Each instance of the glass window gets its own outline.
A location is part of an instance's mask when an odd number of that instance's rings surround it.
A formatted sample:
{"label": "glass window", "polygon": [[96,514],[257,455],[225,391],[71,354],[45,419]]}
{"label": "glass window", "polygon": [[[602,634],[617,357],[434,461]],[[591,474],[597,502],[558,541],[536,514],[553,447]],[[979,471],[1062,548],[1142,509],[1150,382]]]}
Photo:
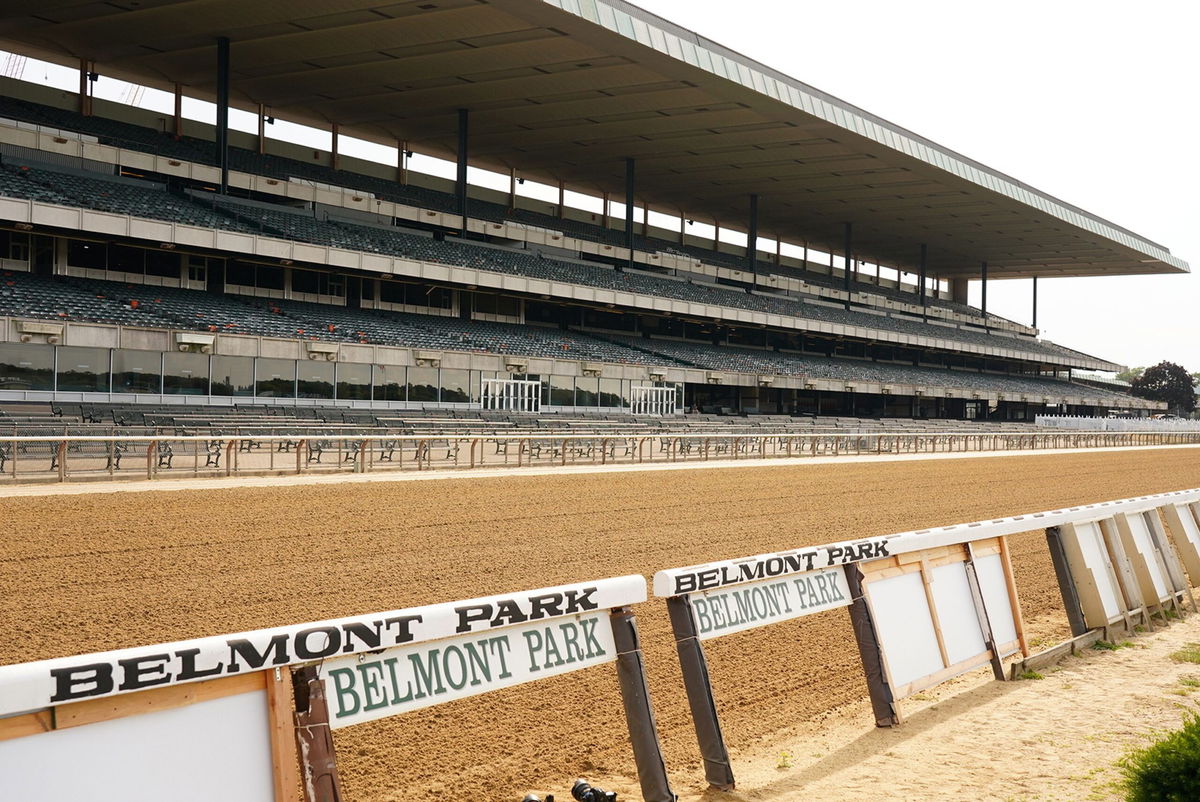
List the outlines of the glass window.
{"label": "glass window", "polygon": [[278,290],[283,290],[285,279],[284,269],[278,266],[264,265],[258,265],[256,271],[256,281],[255,286],[259,288]]}
{"label": "glass window", "polygon": [[599,389],[599,377],[577,377],[575,381],[576,386],[575,401],[575,406],[586,407],[595,407],[598,405]]}
{"label": "glass window", "polygon": [[422,402],[438,402],[438,368],[429,368],[413,367],[408,369],[408,400]]}
{"label": "glass window", "polygon": [[54,347],[48,345],[0,344],[0,390],[41,390],[48,391],[54,389],[53,365],[54,361]]}
{"label": "glass window", "polygon": [[336,395],[337,399],[370,400],[371,396],[371,366],[366,364],[336,363]]}
{"label": "glass window", "polygon": [[406,368],[401,366],[392,366],[374,365],[372,383],[374,400],[395,401],[403,401],[407,399],[405,382]]}
{"label": "glass window", "polygon": [[298,363],[297,378],[297,397],[304,398],[333,399],[335,365],[327,361],[302,360]]}
{"label": "glass window", "polygon": [[163,381],[163,394],[207,395],[209,391],[209,357],[205,354],[174,352],[166,352],[164,356]]}
{"label": "glass window", "polygon": [[549,404],[559,406],[570,406],[574,404],[574,377],[566,376],[552,375],[550,378],[550,385]]}
{"label": "glass window", "polygon": [[599,406],[609,408],[620,408],[625,406],[621,391],[622,380],[618,379],[600,378],[599,401]]}
{"label": "glass window", "polygon": [[442,369],[440,373],[441,383],[441,401],[448,403],[470,403],[471,397],[469,390],[470,370]]}
{"label": "glass window", "polygon": [[292,291],[301,293],[312,294],[317,294],[320,290],[317,272],[305,270],[292,270]]}
{"label": "glass window", "polygon": [[112,392],[160,394],[161,390],[161,352],[117,349],[113,352],[112,375]]}
{"label": "glass window", "polygon": [[180,278],[180,266],[181,262],[179,254],[171,251],[161,250],[146,251],[145,273],[149,276],[176,279]]}
{"label": "glass window", "polygon": [[107,261],[107,249],[104,244],[79,240],[69,240],[68,245],[68,264],[77,267],[99,269],[105,269]]}
{"label": "glass window", "polygon": [[61,346],[57,350],[58,366],[57,391],[86,392],[108,392],[110,378],[109,349],[84,347]]}
{"label": "glass window", "polygon": [[259,397],[291,398],[295,397],[296,360],[265,358],[257,358],[255,362],[255,395]]}
{"label": "glass window", "polygon": [[145,273],[145,260],[146,250],[139,248],[117,244],[109,245],[108,254],[108,270],[140,275]]}
{"label": "glass window", "polygon": [[249,357],[213,356],[211,362],[211,394],[226,396],[254,396],[254,359]]}

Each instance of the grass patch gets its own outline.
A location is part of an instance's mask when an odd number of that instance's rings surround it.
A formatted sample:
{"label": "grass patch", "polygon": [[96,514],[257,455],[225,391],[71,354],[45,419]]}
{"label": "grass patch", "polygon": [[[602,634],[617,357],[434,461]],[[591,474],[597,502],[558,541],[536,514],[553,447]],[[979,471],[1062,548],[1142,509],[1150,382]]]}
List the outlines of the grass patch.
{"label": "grass patch", "polygon": [[1170,657],[1174,662],[1181,663],[1185,662],[1189,663],[1200,664],[1200,644],[1196,643],[1186,643],[1182,648],[1172,653]]}
{"label": "grass patch", "polygon": [[1106,651],[1115,651],[1126,648],[1132,648],[1134,644],[1130,641],[1112,642],[1101,640],[1093,644],[1091,648],[1095,650]]}
{"label": "grass patch", "polygon": [[1178,682],[1181,685],[1188,688],[1200,688],[1200,678],[1190,675],[1186,675],[1179,678]]}
{"label": "grass patch", "polygon": [[1023,680],[1040,680],[1044,679],[1044,675],[1034,670],[1027,670],[1017,675],[1017,678]]}
{"label": "grass patch", "polygon": [[1158,802],[1166,800],[1188,800],[1196,798],[1196,791],[1200,786],[1200,714],[1193,712],[1185,717],[1183,727],[1162,737],[1147,747],[1133,750],[1118,762],[1123,775],[1123,784],[1127,802]]}

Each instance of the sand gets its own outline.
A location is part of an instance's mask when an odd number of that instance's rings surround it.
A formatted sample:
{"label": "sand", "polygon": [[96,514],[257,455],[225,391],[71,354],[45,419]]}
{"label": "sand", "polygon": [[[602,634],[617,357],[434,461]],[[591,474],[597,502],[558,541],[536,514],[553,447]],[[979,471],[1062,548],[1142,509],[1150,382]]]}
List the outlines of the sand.
{"label": "sand", "polygon": [[[1193,449],[837,465],[376,483],[1,499],[2,547],[0,562],[0,662],[14,662],[264,627],[630,573],[824,542],[1200,486],[1200,461]],[[573,775],[601,778],[636,799],[633,768],[612,669],[603,667],[337,732],[336,741],[348,800],[519,799],[528,789],[562,790]],[[710,666],[725,731],[737,765],[769,759],[790,728],[802,722],[823,722],[836,710],[861,703],[866,691],[844,610],[710,642]],[[704,787],[663,603],[653,600],[638,610],[651,686],[675,790],[695,794]],[[1017,578],[1032,635],[1048,643],[1067,631],[1043,536],[1037,533],[1012,538]]]}

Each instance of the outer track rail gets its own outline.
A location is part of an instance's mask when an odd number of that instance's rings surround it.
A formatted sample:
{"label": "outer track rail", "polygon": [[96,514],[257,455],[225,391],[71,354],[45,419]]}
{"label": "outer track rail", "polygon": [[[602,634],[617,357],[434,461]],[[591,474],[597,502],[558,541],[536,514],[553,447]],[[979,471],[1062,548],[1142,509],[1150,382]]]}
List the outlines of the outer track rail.
{"label": "outer track rail", "polygon": [[0,483],[85,481],[91,479],[142,479],[311,473],[408,471],[481,468],[695,462],[890,454],[894,455],[1125,447],[1200,444],[1200,432],[1080,432],[798,433],[710,432],[664,433],[582,432],[539,434],[524,432],[495,432],[401,435],[298,429],[287,434],[217,433],[206,435],[66,435],[0,436]]}

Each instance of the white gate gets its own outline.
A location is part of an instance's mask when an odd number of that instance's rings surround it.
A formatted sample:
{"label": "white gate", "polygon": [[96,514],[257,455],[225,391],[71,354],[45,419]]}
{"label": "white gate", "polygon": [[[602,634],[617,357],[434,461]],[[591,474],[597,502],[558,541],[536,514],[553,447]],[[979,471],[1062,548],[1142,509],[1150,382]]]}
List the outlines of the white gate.
{"label": "white gate", "polygon": [[541,381],[519,380],[484,379],[482,384],[481,405],[483,409],[508,411],[535,412],[540,411],[541,395]]}
{"label": "white gate", "polygon": [[630,410],[632,414],[641,415],[661,416],[675,414],[677,405],[677,391],[675,387],[634,386],[630,388]]}

